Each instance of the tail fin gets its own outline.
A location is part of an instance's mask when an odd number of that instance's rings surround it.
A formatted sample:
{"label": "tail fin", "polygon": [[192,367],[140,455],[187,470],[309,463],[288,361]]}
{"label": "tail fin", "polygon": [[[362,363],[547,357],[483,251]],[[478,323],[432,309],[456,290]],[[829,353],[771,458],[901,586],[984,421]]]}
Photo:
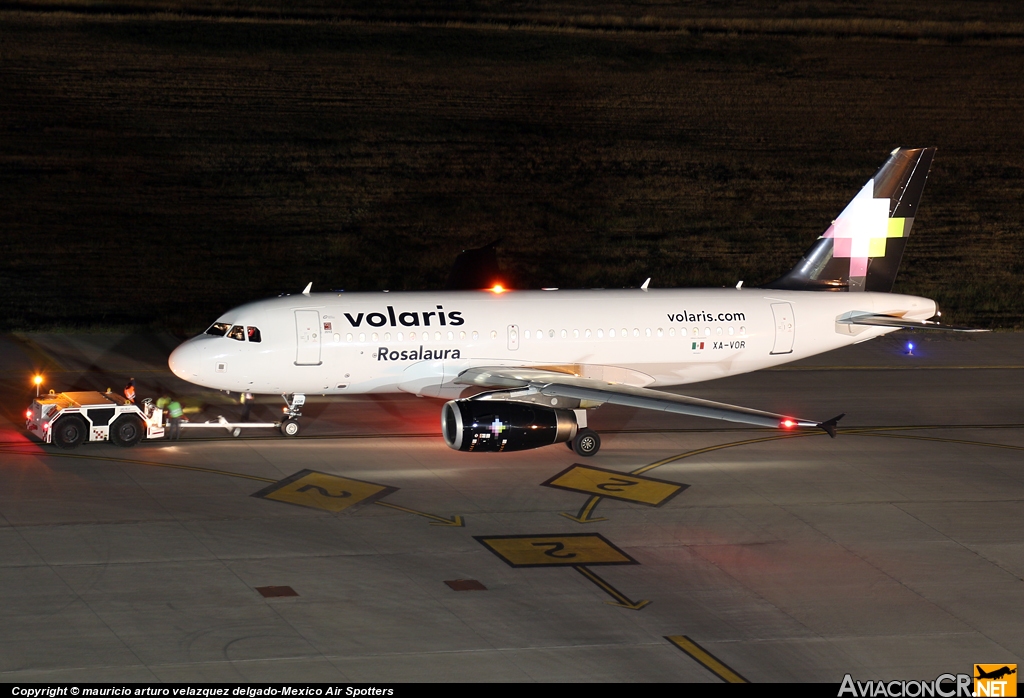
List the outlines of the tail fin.
{"label": "tail fin", "polygon": [[891,291],[936,150],[932,148],[895,149],[885,164],[854,198],[792,270],[766,287],[775,289],[835,291]]}

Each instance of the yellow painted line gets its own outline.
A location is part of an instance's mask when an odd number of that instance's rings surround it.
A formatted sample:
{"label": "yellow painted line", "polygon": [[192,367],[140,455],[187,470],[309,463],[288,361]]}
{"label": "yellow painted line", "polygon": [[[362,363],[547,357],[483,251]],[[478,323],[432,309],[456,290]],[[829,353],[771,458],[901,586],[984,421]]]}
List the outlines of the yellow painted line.
{"label": "yellow painted line", "polygon": [[658,507],[688,487],[688,485],[623,473],[617,471],[578,464],[573,465],[541,484],[545,486]]}
{"label": "yellow painted line", "polygon": [[906,434],[890,434],[874,432],[855,433],[855,431],[853,435],[871,436],[889,438],[894,438],[958,444],[1016,450],[1024,451],[1024,446],[1016,446],[1012,445],[969,440],[922,436]]}
{"label": "yellow painted line", "polygon": [[688,637],[684,635],[664,636],[667,640],[706,668],[725,682],[730,683],[750,683],[745,678]]}
{"label": "yellow painted line", "polygon": [[575,569],[585,577],[615,599],[615,601],[609,602],[605,602],[610,605],[627,608],[631,610],[639,610],[650,604],[650,600],[641,600],[634,602],[598,575],[592,571],[583,566],[575,566]]}
{"label": "yellow painted line", "polygon": [[666,464],[705,453],[745,445],[801,437],[826,435],[824,431],[808,431],[806,432],[796,432],[744,440],[706,447],[683,453],[660,460],[632,471],[632,475],[639,475]]}
{"label": "yellow painted line", "polygon": [[276,481],[271,478],[267,478],[234,472],[193,466],[148,461],[126,458],[121,458],[102,456],[96,456],[84,454],[58,453],[46,451],[30,452],[3,450],[4,455],[17,455],[52,458],[65,458],[104,461],[110,462],[134,464],[214,474],[271,483]]}
{"label": "yellow painted line", "polygon": [[394,492],[398,488],[328,474],[310,470],[301,470],[293,475],[277,482],[250,496],[335,512],[343,511],[355,505],[380,498]]}
{"label": "yellow painted line", "polygon": [[457,515],[447,518],[401,506],[381,501],[375,501],[374,504],[431,519],[433,519],[430,525],[438,526],[464,527],[464,519]]}
{"label": "yellow painted line", "polygon": [[637,564],[635,560],[598,533],[523,536],[515,535],[489,536],[474,536],[474,538],[512,567],[578,566],[587,565]]}

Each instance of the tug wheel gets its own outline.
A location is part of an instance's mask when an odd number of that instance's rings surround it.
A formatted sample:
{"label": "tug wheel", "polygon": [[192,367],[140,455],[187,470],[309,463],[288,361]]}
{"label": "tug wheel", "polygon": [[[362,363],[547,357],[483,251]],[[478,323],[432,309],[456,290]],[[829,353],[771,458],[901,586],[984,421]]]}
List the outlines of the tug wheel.
{"label": "tug wheel", "polygon": [[53,425],[52,439],[60,448],[67,449],[72,449],[78,446],[85,440],[88,428],[83,418],[76,415],[69,415],[59,418]]}
{"label": "tug wheel", "polygon": [[130,447],[135,445],[142,439],[143,433],[143,427],[141,422],[136,415],[122,415],[112,425],[110,431],[110,440],[119,446],[124,447]]}

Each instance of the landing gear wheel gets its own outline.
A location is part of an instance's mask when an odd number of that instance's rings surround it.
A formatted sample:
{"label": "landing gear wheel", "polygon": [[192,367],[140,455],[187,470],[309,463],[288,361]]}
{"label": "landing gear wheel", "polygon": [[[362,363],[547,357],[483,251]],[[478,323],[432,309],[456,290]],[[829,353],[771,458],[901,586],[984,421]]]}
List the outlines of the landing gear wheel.
{"label": "landing gear wheel", "polygon": [[596,432],[588,428],[579,431],[576,436],[572,441],[572,448],[577,455],[584,457],[590,457],[596,454],[600,448],[600,437]]}
{"label": "landing gear wheel", "polygon": [[54,423],[52,437],[52,441],[57,444],[60,448],[67,449],[72,449],[76,447],[84,441],[86,437],[88,428],[83,418],[78,416],[68,415],[59,419]]}
{"label": "landing gear wheel", "polygon": [[280,427],[282,434],[286,436],[295,436],[299,433],[300,429],[298,421],[290,418],[285,420]]}
{"label": "landing gear wheel", "polygon": [[573,440],[571,439],[565,442],[569,450],[574,450]]}
{"label": "landing gear wheel", "polygon": [[112,425],[110,431],[110,440],[119,446],[124,447],[131,447],[135,445],[142,439],[143,433],[143,425],[137,416],[131,415],[122,415]]}

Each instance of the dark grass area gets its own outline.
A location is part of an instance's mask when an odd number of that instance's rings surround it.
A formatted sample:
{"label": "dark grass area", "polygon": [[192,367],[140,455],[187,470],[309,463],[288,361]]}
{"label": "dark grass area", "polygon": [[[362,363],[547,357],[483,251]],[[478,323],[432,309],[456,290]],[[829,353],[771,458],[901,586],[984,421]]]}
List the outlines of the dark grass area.
{"label": "dark grass area", "polygon": [[[851,19],[846,3],[787,4],[769,18],[756,4],[634,5],[393,3],[334,6],[312,2],[284,6],[271,4],[21,3],[44,11],[0,10],[0,173],[2,329],[137,324],[196,331],[233,304],[304,287],[356,290],[440,288],[457,251],[501,238],[500,254],[516,286],[635,286],[651,275],[657,287],[769,282],[791,266],[896,145],[940,147],[896,290],[935,297],[954,321],[1019,328],[1024,314],[1024,234],[1020,230],[1024,159],[1021,131],[1024,85],[1024,10],[977,4],[928,3],[925,14],[880,4]],[[919,19],[946,24],[910,38],[877,29]],[[813,31],[774,32],[757,18],[814,20]],[[714,19],[722,31],[642,30],[695,19]],[[177,14],[147,14],[154,9],[188,9]],[[454,27],[433,24],[440,11]]]}

